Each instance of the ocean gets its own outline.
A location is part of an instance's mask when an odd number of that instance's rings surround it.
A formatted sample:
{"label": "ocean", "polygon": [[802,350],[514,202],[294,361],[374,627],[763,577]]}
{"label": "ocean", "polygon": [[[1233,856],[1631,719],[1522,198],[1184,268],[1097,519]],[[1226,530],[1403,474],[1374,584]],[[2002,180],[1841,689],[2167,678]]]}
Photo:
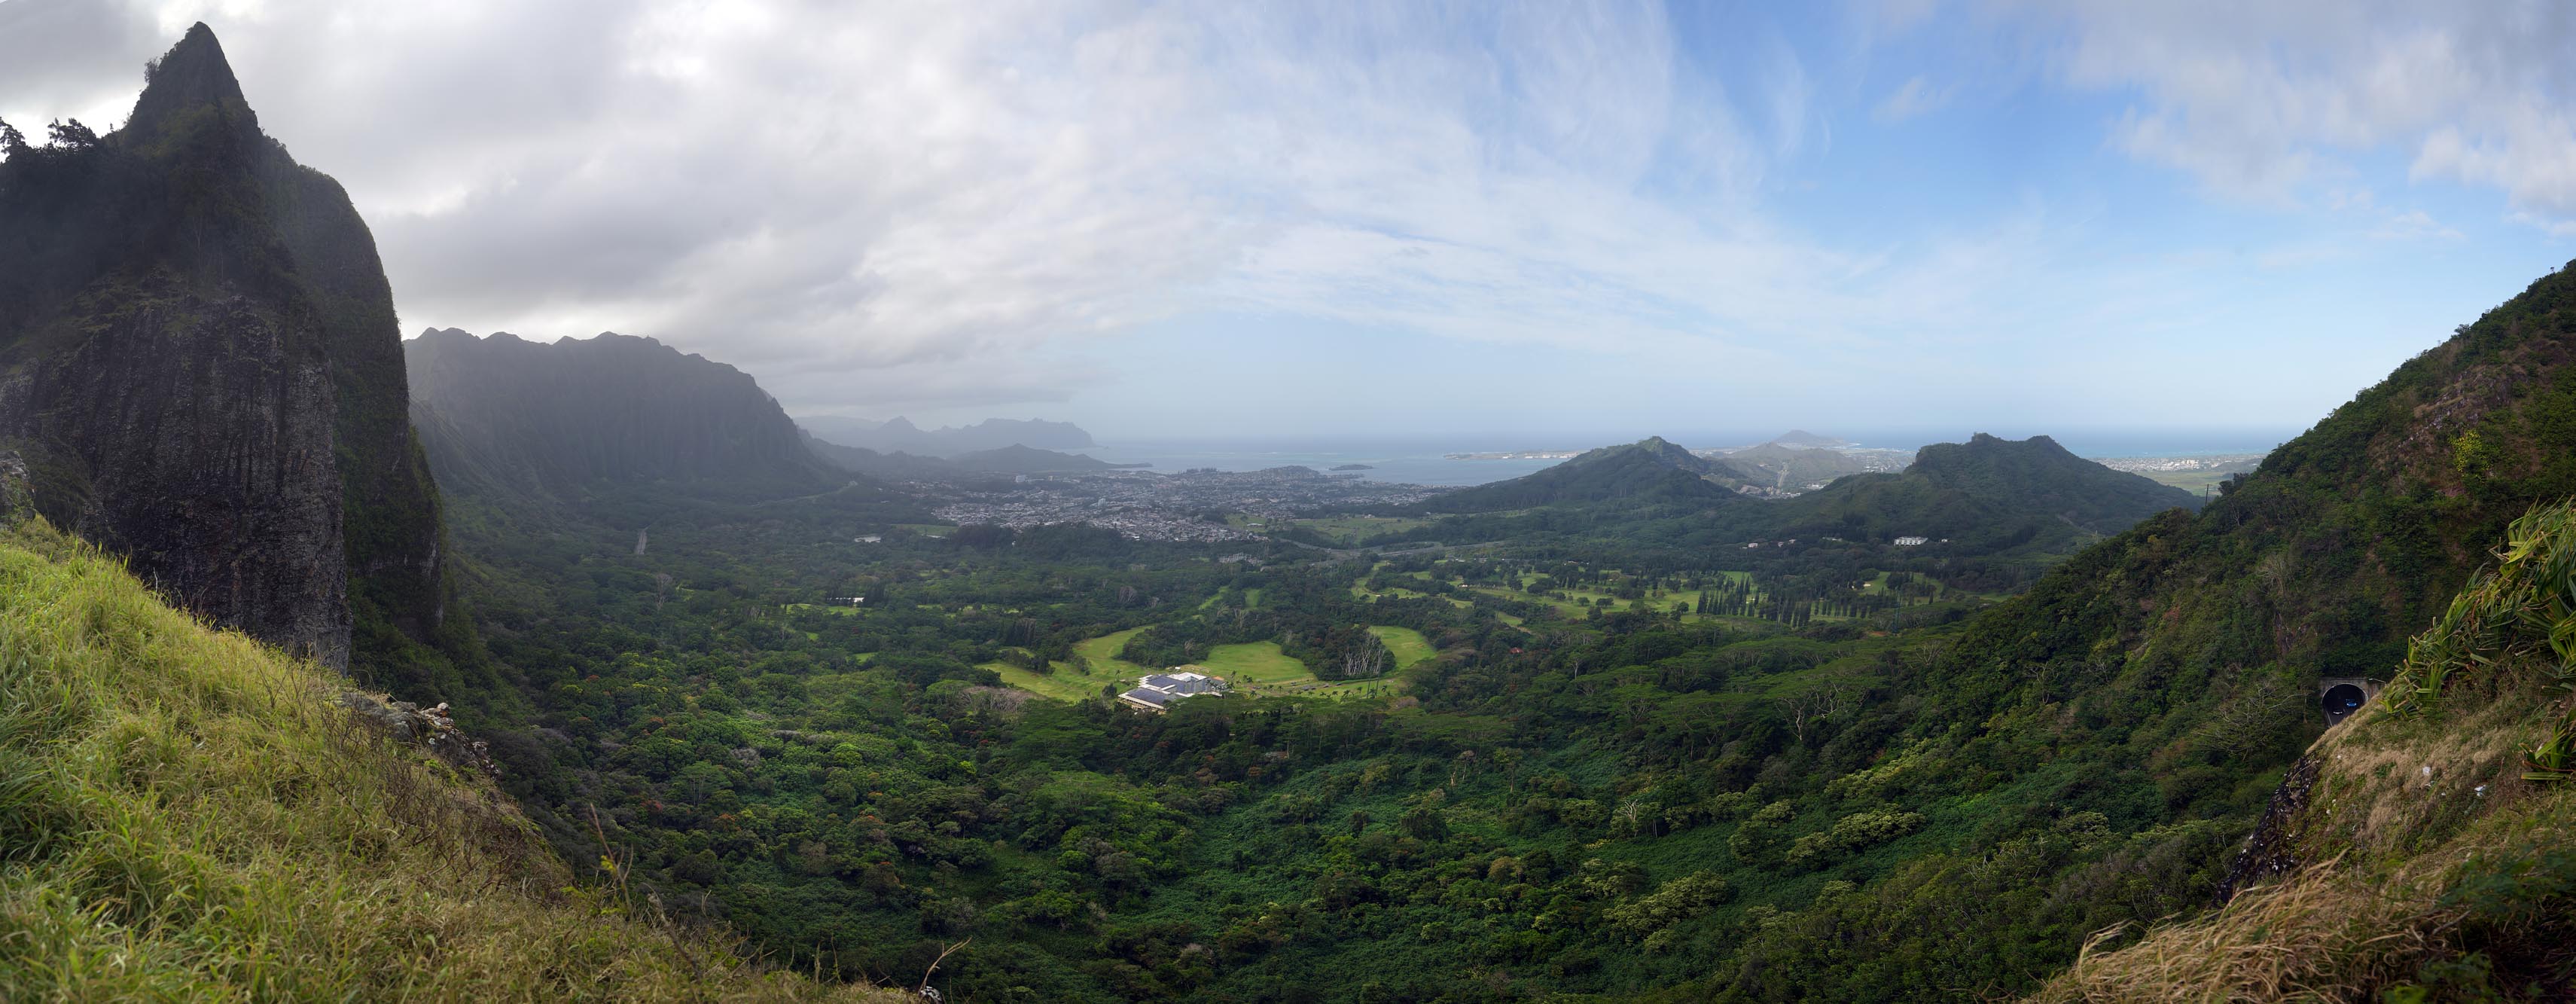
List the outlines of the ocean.
{"label": "ocean", "polygon": [[[1572,452],[1644,438],[1644,434],[1528,434],[1496,433],[1408,438],[1323,437],[1267,440],[1102,438],[1099,446],[1074,451],[1114,463],[1146,463],[1151,471],[1168,474],[1191,468],[1213,468],[1229,472],[1302,465],[1322,472],[1346,464],[1366,464],[1371,469],[1354,473],[1373,480],[1440,486],[1466,486],[1516,478],[1556,464],[1561,458],[1453,459],[1449,455],[1538,451]],[[2190,429],[2076,429],[2051,434],[2062,446],[2083,457],[2193,456],[2266,453],[2299,430],[2194,428]],[[1967,434],[1896,430],[1846,432],[1816,431],[1848,440],[1863,448],[1915,450],[1929,443],[1965,440]],[[1781,432],[1666,435],[1669,440],[1694,449],[1758,444]],[[1999,428],[1994,434],[2019,440],[2032,432]]]}

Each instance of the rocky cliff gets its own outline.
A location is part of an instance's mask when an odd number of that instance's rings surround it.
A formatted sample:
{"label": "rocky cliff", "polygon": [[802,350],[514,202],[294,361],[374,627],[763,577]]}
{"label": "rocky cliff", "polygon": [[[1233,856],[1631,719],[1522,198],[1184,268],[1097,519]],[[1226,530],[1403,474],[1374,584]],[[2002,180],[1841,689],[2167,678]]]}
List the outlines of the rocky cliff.
{"label": "rocky cliff", "polygon": [[25,457],[37,507],[54,521],[110,548],[175,601],[221,624],[347,669],[360,623],[380,622],[420,640],[443,619],[437,502],[407,420],[408,397],[391,297],[369,231],[335,181],[298,164],[260,128],[213,33],[201,23],[154,65],[127,125],[101,138],[75,124],[55,129],[42,148],[5,133],[7,159],[0,163],[0,438]]}

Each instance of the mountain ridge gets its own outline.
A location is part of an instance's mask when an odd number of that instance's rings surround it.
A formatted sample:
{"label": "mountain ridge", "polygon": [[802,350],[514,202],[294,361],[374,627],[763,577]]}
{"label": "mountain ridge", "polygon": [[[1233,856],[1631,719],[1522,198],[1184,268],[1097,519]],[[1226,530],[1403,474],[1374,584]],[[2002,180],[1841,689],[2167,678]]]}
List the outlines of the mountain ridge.
{"label": "mountain ridge", "polygon": [[483,338],[453,328],[428,330],[403,344],[406,365],[418,393],[412,413],[441,482],[464,491],[498,491],[533,498],[570,499],[600,484],[713,481],[812,491],[837,480],[776,402],[742,371],[651,339],[608,332],[589,338],[536,342],[503,331]]}

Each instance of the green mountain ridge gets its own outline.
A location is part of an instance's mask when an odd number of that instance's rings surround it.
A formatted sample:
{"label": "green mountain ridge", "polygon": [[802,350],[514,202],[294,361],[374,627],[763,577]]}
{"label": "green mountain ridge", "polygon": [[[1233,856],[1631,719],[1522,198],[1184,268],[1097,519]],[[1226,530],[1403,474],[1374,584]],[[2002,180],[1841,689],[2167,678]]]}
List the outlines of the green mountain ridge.
{"label": "green mountain ridge", "polygon": [[[2576,993],[2576,696],[2576,270],[2555,271],[2359,394],[2209,500],[2076,457],[2045,436],[1929,445],[1902,474],[1854,473],[1788,500],[1735,491],[1761,472],[1654,437],[1402,509],[1257,514],[1433,547],[1314,548],[1252,537],[1135,539],[1098,526],[937,527],[929,507],[961,493],[878,480],[1000,479],[1094,460],[1018,445],[943,460],[826,443],[733,367],[622,335],[544,344],[440,330],[400,344],[371,244],[345,197],[262,135],[202,24],[160,62],[126,130],[7,150],[1,182],[0,660],[0,995],[45,998],[857,999],[915,976],[958,1000],[1311,1002],[2137,1000],[2545,1001]],[[418,702],[449,701],[486,745],[444,758],[401,744],[331,672],[334,602],[353,674]],[[1230,690],[1139,710],[1113,696],[1152,668],[1183,664],[1227,678]],[[2357,676],[2382,689],[2374,707],[2328,727],[2320,685]]]}
{"label": "green mountain ridge", "polygon": [[[1727,486],[1748,475],[1722,458],[1705,458],[1659,437],[1594,450],[1528,476],[1437,496],[1423,506],[1428,512],[1465,514],[1548,506],[1587,511],[1602,523],[1594,533],[1616,533],[1625,525],[1663,521],[1698,545],[1776,538],[1828,537],[1883,542],[1902,536],[1967,539],[1986,551],[2031,545],[2060,551],[2119,530],[2166,508],[2195,508],[2201,500],[2187,492],[2074,456],[2044,435],[2017,442],[1978,433],[1965,443],[1926,446],[1904,473],[1846,473],[1824,488],[1787,499],[1748,499]],[[1418,531],[1425,537],[1461,535],[1445,529]],[[1748,473],[1767,485],[1773,477],[1757,469]]]}
{"label": "green mountain ridge", "polygon": [[1735,491],[1710,479],[1711,475],[1735,473],[1658,436],[1634,443],[1597,448],[1531,474],[1514,479],[1443,494],[1424,505],[1426,512],[1467,513],[1544,506],[1611,502],[1666,507],[1711,507],[1738,504]]}
{"label": "green mountain ridge", "polygon": [[648,339],[605,333],[593,338],[537,343],[501,332],[484,338],[445,328],[402,343],[416,396],[412,413],[440,482],[460,491],[489,491],[535,499],[571,500],[604,486],[704,482],[788,493],[823,490],[846,480],[815,456],[799,429],[748,374]]}
{"label": "green mountain ridge", "polygon": [[2047,531],[2051,520],[2092,535],[2115,533],[2154,513],[2174,508],[2197,509],[2200,500],[2188,492],[2079,458],[2044,435],[2017,442],[1977,433],[1967,443],[1935,444],[1919,450],[1915,463],[1902,473],[1860,473],[1839,478],[1824,488],[1783,502],[1782,533],[1855,533],[1877,539],[1899,535],[2000,540],[2021,534]]}

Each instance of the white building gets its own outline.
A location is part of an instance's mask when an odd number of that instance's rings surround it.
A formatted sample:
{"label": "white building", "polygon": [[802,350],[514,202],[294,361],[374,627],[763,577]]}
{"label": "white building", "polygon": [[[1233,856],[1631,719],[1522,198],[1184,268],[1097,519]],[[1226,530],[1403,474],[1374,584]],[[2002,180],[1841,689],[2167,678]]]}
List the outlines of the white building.
{"label": "white building", "polygon": [[1226,686],[1222,680],[1196,672],[1176,670],[1163,674],[1151,674],[1143,678],[1137,687],[1119,695],[1119,700],[1132,706],[1155,711],[1164,711],[1172,701],[1187,697],[1225,692]]}

